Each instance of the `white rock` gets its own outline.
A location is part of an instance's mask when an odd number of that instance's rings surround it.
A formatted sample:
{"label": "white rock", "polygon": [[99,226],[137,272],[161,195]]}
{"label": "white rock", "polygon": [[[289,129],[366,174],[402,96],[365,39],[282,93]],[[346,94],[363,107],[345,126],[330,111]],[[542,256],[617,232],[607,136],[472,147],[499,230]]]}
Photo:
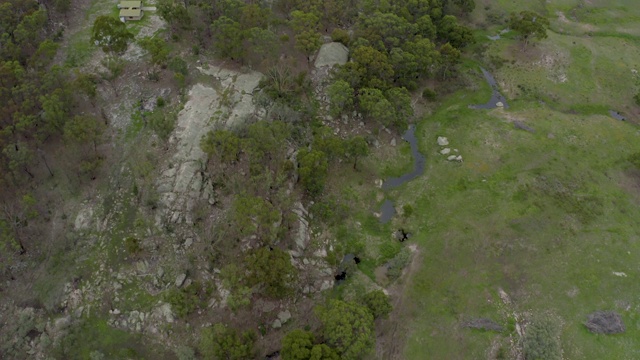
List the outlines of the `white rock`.
{"label": "white rock", "polygon": [[614,275],[620,277],[627,277],[627,274],[623,272],[613,272]]}
{"label": "white rock", "polygon": [[445,146],[449,144],[449,142],[447,138],[445,137],[438,137],[437,140],[438,145],[441,146]]}
{"label": "white rock", "polygon": [[504,104],[501,102],[497,102],[496,105],[498,107],[504,107]]}
{"label": "white rock", "polygon": [[187,276],[185,273],[180,273],[176,278],[175,283],[176,287],[178,287],[182,286],[185,281]]}
{"label": "white rock", "polygon": [[289,310],[286,310],[282,311],[278,314],[278,318],[281,322],[283,324],[287,323],[291,318],[291,314]]}
{"label": "white rock", "polygon": [[278,329],[282,327],[282,323],[281,322],[279,319],[277,319],[273,322],[272,326],[274,329]]}
{"label": "white rock", "polygon": [[456,161],[462,162],[462,160],[463,160],[461,155],[459,155],[456,157]]}
{"label": "white rock", "polygon": [[445,155],[449,154],[451,151],[451,149],[449,148],[445,148],[441,150],[440,153],[440,154]]}
{"label": "white rock", "polygon": [[395,147],[397,145],[396,143],[396,139],[394,138],[393,137],[390,143],[391,146]]}
{"label": "white rock", "polygon": [[454,161],[458,158],[457,157],[456,155],[451,155],[447,157],[447,160],[450,161]]}
{"label": "white rock", "polygon": [[188,249],[193,243],[193,238],[187,238],[185,241],[184,245],[185,249]]}

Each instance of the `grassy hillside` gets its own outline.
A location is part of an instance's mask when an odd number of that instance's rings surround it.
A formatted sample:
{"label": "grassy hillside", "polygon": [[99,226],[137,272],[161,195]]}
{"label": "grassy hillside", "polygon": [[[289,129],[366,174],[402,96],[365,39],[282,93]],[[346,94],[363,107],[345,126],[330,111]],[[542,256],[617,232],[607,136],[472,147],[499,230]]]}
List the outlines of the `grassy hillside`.
{"label": "grassy hillside", "polygon": [[[409,285],[404,316],[411,321],[404,359],[451,359],[514,358],[521,340],[516,331],[516,323],[525,327],[530,320],[543,315],[551,317],[560,329],[560,339],[565,359],[631,359],[639,357],[640,340],[637,296],[640,254],[638,217],[640,213],[640,179],[630,157],[640,151],[639,132],[634,120],[639,113],[631,98],[637,92],[638,40],[631,24],[637,21],[640,5],[630,1],[555,1],[548,4],[542,1],[529,4],[528,8],[547,14],[553,23],[548,39],[524,52],[512,33],[495,42],[486,41],[486,58],[495,60],[493,72],[512,107],[488,111],[467,109],[467,105],[486,101],[491,95],[478,75],[470,75],[482,91],[462,91],[448,98],[435,113],[419,122],[423,150],[428,158],[427,174],[392,194],[401,203],[413,204],[415,213],[404,226],[416,231],[415,241],[422,247],[422,264]],[[598,310],[614,310],[622,315],[627,331],[619,335],[593,335],[583,326],[588,314]],[[464,158],[464,163],[451,163],[438,153],[437,136],[446,136]],[[489,318],[506,327],[502,334],[464,328],[464,322],[476,318]],[[485,4],[508,12],[525,9],[519,1],[480,1],[475,18],[486,19]],[[630,121],[617,121],[608,115],[609,108],[621,111]],[[497,33],[504,26],[488,26],[488,33]],[[528,126],[533,132],[517,129],[514,122]],[[510,305],[499,296],[500,289],[510,297]]]}

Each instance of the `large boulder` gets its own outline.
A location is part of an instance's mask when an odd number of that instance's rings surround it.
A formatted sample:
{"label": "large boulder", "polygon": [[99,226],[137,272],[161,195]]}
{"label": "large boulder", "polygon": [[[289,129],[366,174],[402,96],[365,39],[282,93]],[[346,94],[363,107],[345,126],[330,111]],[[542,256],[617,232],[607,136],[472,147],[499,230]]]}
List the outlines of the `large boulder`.
{"label": "large boulder", "polygon": [[322,46],[319,51],[314,64],[316,68],[325,67],[330,67],[336,65],[341,65],[345,64],[348,60],[349,51],[347,47],[341,43],[337,42],[330,42],[332,43],[327,43]]}
{"label": "large boulder", "polygon": [[621,333],[625,332],[625,327],[621,317],[618,313],[611,311],[597,311],[589,315],[585,325],[591,332],[601,334],[614,334]]}

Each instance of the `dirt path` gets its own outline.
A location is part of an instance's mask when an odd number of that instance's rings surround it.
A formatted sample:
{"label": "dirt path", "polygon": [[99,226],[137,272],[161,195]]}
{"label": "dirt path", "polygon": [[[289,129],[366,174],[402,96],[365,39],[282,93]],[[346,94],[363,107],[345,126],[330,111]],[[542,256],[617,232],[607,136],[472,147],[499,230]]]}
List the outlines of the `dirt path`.
{"label": "dirt path", "polygon": [[389,360],[403,360],[403,352],[408,330],[407,325],[408,322],[404,321],[411,313],[412,307],[407,300],[407,291],[413,279],[414,274],[418,271],[422,262],[421,251],[415,243],[408,246],[413,253],[411,263],[405,270],[402,277],[393,285],[386,289],[393,300],[393,310],[388,319],[381,322],[377,328],[377,336],[375,358]]}

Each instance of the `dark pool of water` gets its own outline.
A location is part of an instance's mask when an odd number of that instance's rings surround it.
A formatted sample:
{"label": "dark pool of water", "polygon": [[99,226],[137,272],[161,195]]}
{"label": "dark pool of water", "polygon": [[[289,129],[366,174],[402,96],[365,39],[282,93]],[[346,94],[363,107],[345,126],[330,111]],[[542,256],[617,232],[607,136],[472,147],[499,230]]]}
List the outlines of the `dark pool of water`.
{"label": "dark pool of water", "polygon": [[483,68],[480,68],[486,80],[490,86],[492,90],[492,95],[490,99],[487,103],[483,104],[470,105],[469,107],[473,109],[492,109],[497,107],[497,103],[500,102],[502,103],[504,108],[508,108],[508,105],[504,96],[499,92],[499,88],[496,81],[492,75],[488,71]]}
{"label": "dark pool of water", "polygon": [[[424,172],[426,164],[426,159],[424,155],[419,152],[417,139],[415,135],[415,125],[410,125],[406,132],[403,135],[402,139],[406,141],[410,144],[412,157],[413,155],[414,163],[413,170],[399,177],[387,178],[382,185],[382,190],[388,190],[396,188],[418,177]],[[394,205],[391,200],[386,200],[382,205],[379,219],[381,223],[385,223],[391,220],[396,213]]]}
{"label": "dark pool of water", "polygon": [[625,121],[626,119],[625,117],[618,112],[613,110],[609,110],[609,114],[614,118],[621,121]]}
{"label": "dark pool of water", "polygon": [[380,214],[379,221],[382,223],[386,223],[391,220],[396,213],[395,206],[394,208],[394,203],[390,200],[386,199],[382,206],[380,210]]}

